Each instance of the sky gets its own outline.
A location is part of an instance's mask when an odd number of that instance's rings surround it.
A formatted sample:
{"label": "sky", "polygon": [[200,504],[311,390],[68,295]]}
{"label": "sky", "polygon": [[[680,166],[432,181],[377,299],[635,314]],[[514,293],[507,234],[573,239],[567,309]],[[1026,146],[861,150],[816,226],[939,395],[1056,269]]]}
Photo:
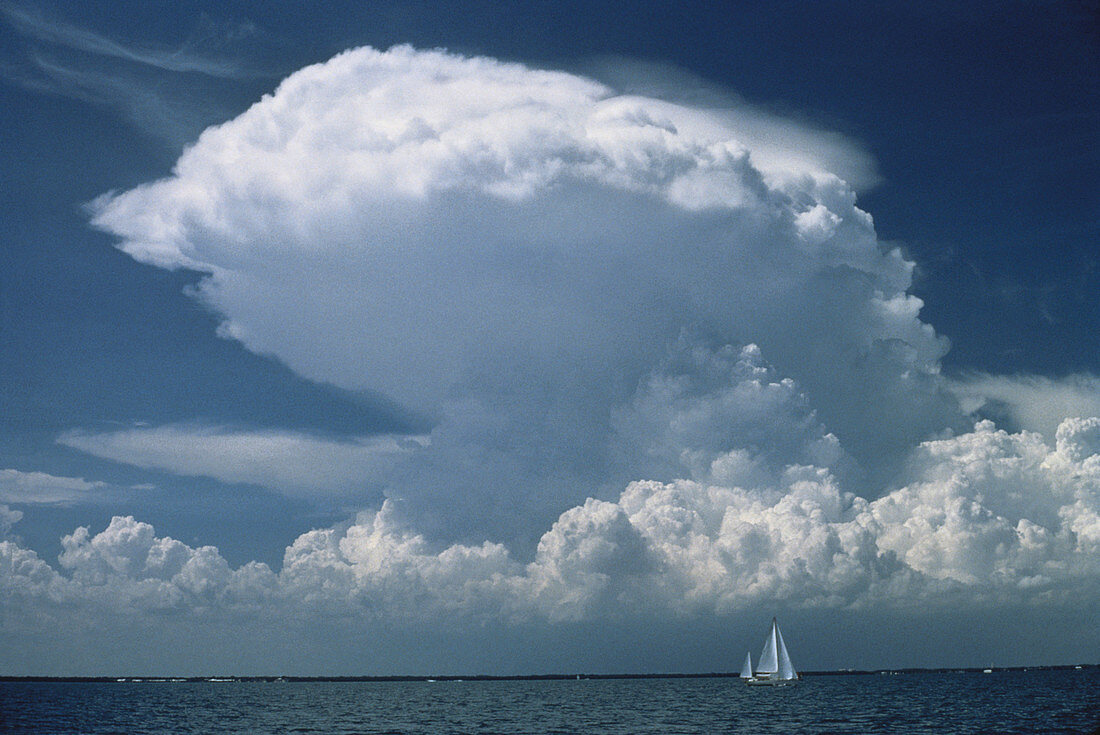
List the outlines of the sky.
{"label": "sky", "polygon": [[1091,2],[927,3],[568,3],[110,3],[0,2],[0,673],[8,675],[387,674],[736,671],[778,615],[796,669],[1097,663],[1100,658],[1100,309],[1098,173],[1100,7]]}

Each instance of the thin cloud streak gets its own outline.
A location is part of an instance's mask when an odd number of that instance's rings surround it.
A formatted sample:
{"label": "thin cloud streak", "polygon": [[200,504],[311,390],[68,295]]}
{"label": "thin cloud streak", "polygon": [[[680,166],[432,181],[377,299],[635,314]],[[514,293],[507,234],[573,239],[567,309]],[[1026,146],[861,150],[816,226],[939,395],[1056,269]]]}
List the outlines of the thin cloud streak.
{"label": "thin cloud streak", "polygon": [[1032,375],[996,375],[978,372],[965,374],[949,381],[950,388],[958,397],[964,409],[975,415],[1005,416],[1017,428],[1041,433],[1049,442],[1054,439],[1060,423],[1067,417],[1082,417],[1100,416],[1100,376],[1084,373],[1054,378]]}
{"label": "thin cloud streak", "polygon": [[223,79],[239,79],[257,76],[256,72],[245,68],[236,60],[207,57],[196,52],[193,47],[207,40],[188,41],[176,49],[134,48],[88,30],[61,22],[50,20],[12,5],[1,5],[0,11],[12,27],[25,36],[48,43],[89,54],[122,60],[171,72],[196,73]]}
{"label": "thin cloud streak", "polygon": [[165,93],[158,85],[137,77],[114,72],[109,73],[91,69],[79,69],[36,55],[32,61],[45,76],[35,79],[24,75],[15,80],[27,88],[96,105],[115,108],[137,129],[181,148],[217,116],[216,112],[190,105],[176,96]]}
{"label": "thin cloud streak", "polygon": [[26,472],[8,468],[0,471],[0,502],[20,504],[44,504],[67,505],[82,503],[102,502],[115,495],[117,489],[101,481],[89,481],[82,478],[56,476],[41,472]]}
{"label": "thin cloud streak", "polygon": [[116,432],[98,433],[71,430],[58,438],[59,443],[95,456],[149,469],[162,470],[185,476],[208,476],[230,484],[243,483],[257,485],[291,497],[304,497],[319,501],[335,498],[357,498],[361,502],[379,495],[379,481],[399,462],[428,444],[428,437],[382,435],[336,440],[287,431],[247,431],[215,426],[162,426],[149,428],[137,427]]}
{"label": "thin cloud streak", "polygon": [[[229,90],[247,80],[269,78],[272,74],[245,64],[246,47],[241,42],[258,34],[254,26],[248,23],[234,27],[206,22],[176,48],[130,45],[11,4],[0,5],[0,20],[26,40],[21,59],[19,45],[13,44],[0,59],[0,78],[30,91],[71,99],[93,105],[112,108],[125,120],[143,133],[179,149],[192,142],[206,127],[224,119],[231,111],[217,102],[218,90]],[[214,50],[223,48],[233,50],[223,55]]]}

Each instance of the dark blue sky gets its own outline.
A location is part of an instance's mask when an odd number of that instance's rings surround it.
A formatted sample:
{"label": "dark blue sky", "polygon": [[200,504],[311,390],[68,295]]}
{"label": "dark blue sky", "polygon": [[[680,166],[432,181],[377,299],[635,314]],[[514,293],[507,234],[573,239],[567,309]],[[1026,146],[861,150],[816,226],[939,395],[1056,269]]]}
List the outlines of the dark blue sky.
{"label": "dark blue sky", "polygon": [[[831,2],[708,3],[478,2],[365,3],[4,3],[0,11],[0,468],[105,484],[90,501],[8,503],[24,513],[15,531],[48,561],[56,561],[61,536],[80,524],[101,530],[113,515],[132,515],[191,545],[213,544],[233,566],[255,559],[280,567],[284,548],[300,533],[347,519],[357,507],[378,507],[383,490],[375,484],[337,500],[283,494],[256,484],[192,476],[100,458],[58,442],[68,431],[107,432],[134,426],[183,425],[298,432],[339,441],[376,434],[416,434],[430,429],[434,420],[379,393],[346,389],[304,378],[278,359],[216,335],[220,317],[191,295],[200,275],[143,264],[116,249],[117,238],[91,228],[86,205],[98,196],[168,176],[180,154],[205,128],[240,114],[292,72],[352,47],[406,44],[571,71],[597,68],[609,58],[673,67],[770,113],[843,136],[874,158],[880,182],[858,190],[858,205],[872,214],[880,242],[899,246],[917,265],[911,292],[925,301],[920,318],[952,341],[941,367],[948,378],[984,373],[1061,378],[1100,372],[1100,2],[919,3]],[[1005,428],[1016,429],[1011,415],[995,415]],[[180,65],[201,58],[209,67]]]}

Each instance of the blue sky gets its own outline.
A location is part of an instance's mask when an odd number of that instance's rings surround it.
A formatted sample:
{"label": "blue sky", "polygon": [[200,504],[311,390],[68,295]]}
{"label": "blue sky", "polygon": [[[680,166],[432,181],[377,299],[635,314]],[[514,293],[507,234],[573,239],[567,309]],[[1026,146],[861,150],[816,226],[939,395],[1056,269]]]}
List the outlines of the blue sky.
{"label": "blue sky", "polygon": [[[1100,537],[1100,313],[1097,306],[1097,11],[1091,3],[929,4],[791,3],[614,7],[597,3],[327,4],[112,4],[109,8],[11,2],[0,7],[0,219],[0,525],[9,562],[0,648],[2,673],[111,673],[131,666],[202,671],[236,660],[244,672],[386,673],[453,670],[527,671],[524,656],[474,640],[525,640],[554,670],[715,670],[726,652],[778,611],[805,629],[803,667],[1059,663],[1072,653],[1028,628],[1035,620],[1061,619],[1095,660]],[[207,641],[212,653],[165,660],[122,634],[131,624],[154,640]],[[847,654],[809,641],[839,627],[871,633]],[[930,630],[959,643],[948,656],[886,631]],[[240,657],[232,642],[271,643],[271,625],[293,630],[270,656]],[[624,656],[617,644],[659,629],[669,640]],[[975,619],[990,632],[966,642]]]}

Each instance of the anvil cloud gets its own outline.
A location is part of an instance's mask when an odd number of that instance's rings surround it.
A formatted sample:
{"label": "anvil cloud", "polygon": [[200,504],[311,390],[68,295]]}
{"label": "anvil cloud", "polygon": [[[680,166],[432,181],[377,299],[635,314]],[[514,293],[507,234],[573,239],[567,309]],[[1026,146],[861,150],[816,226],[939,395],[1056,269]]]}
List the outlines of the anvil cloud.
{"label": "anvil cloud", "polygon": [[[910,447],[937,431],[966,427],[964,416],[937,377],[947,342],[919,319],[920,300],[907,293],[913,266],[898,250],[882,248],[849,186],[805,156],[770,154],[758,165],[733,126],[736,117],[648,98],[624,95],[589,79],[489,60],[400,47],[384,52],[361,48],[296,73],[240,117],[203,133],[164,180],[100,198],[92,206],[94,225],[120,237],[120,248],[143,262],[207,273],[196,295],[224,318],[221,332],[259,353],[275,355],[300,374],[346,388],[375,390],[435,419],[430,448],[388,480],[393,497],[462,537],[533,538],[565,507],[612,483],[635,478],[637,467],[618,463],[612,417],[680,339],[711,345],[758,345],[765,359],[804,388],[817,415],[861,464],[866,481],[880,482]],[[523,512],[500,507],[522,496]],[[753,439],[727,433],[731,447]]]}

